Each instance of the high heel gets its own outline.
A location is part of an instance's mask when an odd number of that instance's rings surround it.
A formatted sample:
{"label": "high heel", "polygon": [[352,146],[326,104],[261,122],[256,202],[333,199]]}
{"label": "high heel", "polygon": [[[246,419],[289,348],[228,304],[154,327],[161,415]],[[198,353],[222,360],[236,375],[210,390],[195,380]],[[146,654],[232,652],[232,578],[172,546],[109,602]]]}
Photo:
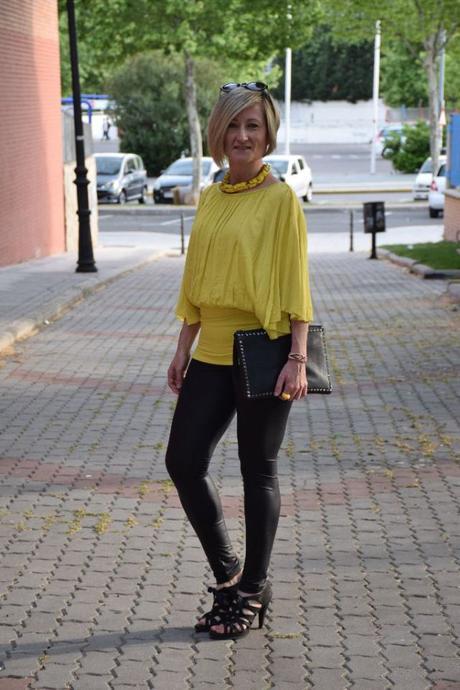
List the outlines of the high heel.
{"label": "high heel", "polygon": [[212,609],[205,613],[200,619],[204,619],[204,623],[198,622],[195,625],[195,632],[209,632],[212,625],[218,625],[224,621],[228,607],[236,595],[237,591],[238,583],[234,585],[217,589],[213,587],[208,587],[208,591],[214,595]]}
{"label": "high heel", "polygon": [[258,615],[259,630],[263,627],[267,610],[272,598],[272,591],[270,583],[267,582],[261,593],[243,597],[236,593],[233,601],[229,604],[225,618],[221,623],[215,623],[214,626],[222,624],[224,632],[220,633],[215,630],[210,629],[210,637],[213,639],[234,639],[242,637],[248,634],[256,615]]}

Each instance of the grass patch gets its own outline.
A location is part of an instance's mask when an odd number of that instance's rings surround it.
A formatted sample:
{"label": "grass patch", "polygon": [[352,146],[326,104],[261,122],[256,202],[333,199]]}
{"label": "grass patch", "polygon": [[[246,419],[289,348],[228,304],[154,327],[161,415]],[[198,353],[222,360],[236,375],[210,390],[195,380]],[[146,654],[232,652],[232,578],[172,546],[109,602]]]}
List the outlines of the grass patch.
{"label": "grass patch", "polygon": [[380,248],[386,249],[397,255],[407,257],[420,262],[434,269],[460,269],[460,255],[457,251],[460,247],[459,243],[444,241],[433,243],[423,243],[411,245],[385,245]]}

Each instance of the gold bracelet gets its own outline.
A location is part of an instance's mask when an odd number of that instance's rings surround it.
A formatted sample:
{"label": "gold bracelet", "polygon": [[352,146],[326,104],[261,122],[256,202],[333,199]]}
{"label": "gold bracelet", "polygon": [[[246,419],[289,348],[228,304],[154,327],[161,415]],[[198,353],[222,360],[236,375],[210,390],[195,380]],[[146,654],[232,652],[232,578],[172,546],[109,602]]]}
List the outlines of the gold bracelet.
{"label": "gold bracelet", "polygon": [[292,352],[288,354],[288,359],[295,361],[299,363],[306,363],[307,359],[307,355],[304,355],[300,353],[298,353]]}

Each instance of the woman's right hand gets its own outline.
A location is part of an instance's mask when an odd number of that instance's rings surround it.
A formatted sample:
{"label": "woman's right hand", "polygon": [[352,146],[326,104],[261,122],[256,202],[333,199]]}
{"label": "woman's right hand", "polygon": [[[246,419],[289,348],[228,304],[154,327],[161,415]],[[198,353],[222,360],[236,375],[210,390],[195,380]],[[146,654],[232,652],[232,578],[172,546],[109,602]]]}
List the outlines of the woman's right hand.
{"label": "woman's right hand", "polygon": [[168,369],[167,376],[168,385],[175,394],[179,394],[190,358],[189,354],[181,351],[177,351]]}

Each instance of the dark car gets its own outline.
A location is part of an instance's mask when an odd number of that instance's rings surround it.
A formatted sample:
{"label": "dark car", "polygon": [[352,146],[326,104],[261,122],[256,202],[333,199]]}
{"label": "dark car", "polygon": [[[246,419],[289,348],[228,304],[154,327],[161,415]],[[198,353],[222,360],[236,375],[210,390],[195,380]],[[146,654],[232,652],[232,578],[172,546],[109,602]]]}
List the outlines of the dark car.
{"label": "dark car", "polygon": [[97,174],[97,191],[98,201],[123,204],[128,201],[137,199],[141,203],[145,203],[147,196],[147,174],[142,159],[137,154],[123,153],[99,153],[95,155]]}
{"label": "dark car", "polygon": [[[185,157],[177,160],[166,169],[155,182],[153,190],[153,194],[155,203],[173,203],[173,188],[180,187],[184,190],[191,190],[192,180],[192,175],[193,159],[189,157]],[[213,182],[212,178],[214,174],[218,169],[211,157],[202,156],[202,170],[201,189],[203,189]]]}

